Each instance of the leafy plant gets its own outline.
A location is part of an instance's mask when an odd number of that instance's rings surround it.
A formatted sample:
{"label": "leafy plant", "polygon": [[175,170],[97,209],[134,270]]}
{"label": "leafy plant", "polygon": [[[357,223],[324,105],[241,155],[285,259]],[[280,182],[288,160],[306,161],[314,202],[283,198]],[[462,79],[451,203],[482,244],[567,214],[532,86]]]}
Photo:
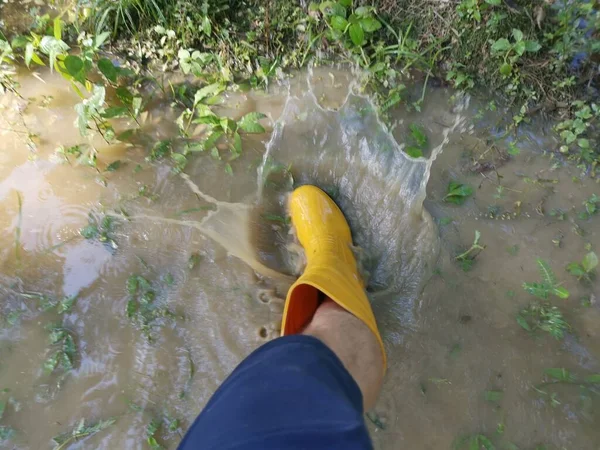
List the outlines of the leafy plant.
{"label": "leafy plant", "polygon": [[73,336],[73,332],[60,325],[52,325],[48,328],[50,343],[53,347],[50,356],[44,361],[44,371],[49,375],[61,368],[64,375],[74,369],[74,363],[77,356],[77,348]]}
{"label": "leafy plant", "polygon": [[480,22],[482,18],[482,13],[489,9],[490,7],[500,5],[502,0],[484,0],[483,2],[480,0],[462,0],[458,4],[456,8],[459,17]]}
{"label": "leafy plant", "polygon": [[557,124],[554,128],[559,134],[564,144],[559,149],[561,153],[565,154],[574,159],[591,165],[598,162],[598,152],[596,149],[596,140],[590,138],[590,131],[594,130],[594,125],[600,117],[600,107],[595,103],[588,103],[579,100],[573,102],[574,116]]}
{"label": "leafy plant", "polygon": [[598,205],[600,204],[600,198],[597,194],[593,194],[588,198],[583,203],[585,210],[582,214],[581,213],[579,218],[586,219],[596,214],[600,209]]}
{"label": "leafy plant", "polygon": [[477,229],[475,232],[475,237],[473,243],[469,249],[455,257],[455,260],[459,261],[463,270],[466,271],[470,270],[475,262],[475,258],[479,255],[479,253],[485,249],[485,246],[480,245],[480,241],[481,235]]}
{"label": "leafy plant", "polygon": [[570,326],[564,319],[562,314],[559,309],[546,303],[542,304],[535,302],[520,311],[516,318],[518,324],[524,329],[532,333],[538,330],[545,331],[552,335],[555,339],[559,340],[563,338],[565,333],[570,330]]}
{"label": "leafy plant", "polygon": [[70,431],[58,435],[52,438],[55,443],[54,450],[61,450],[65,449],[73,443],[80,440],[95,434],[103,430],[116,423],[116,419],[112,418],[95,423],[94,425],[86,426],[85,419],[82,418],[78,424]]}
{"label": "leafy plant", "polygon": [[503,76],[508,77],[514,69],[515,65],[521,57],[527,52],[534,53],[540,50],[541,46],[539,42],[534,40],[525,40],[523,32],[518,29],[513,29],[512,32],[513,41],[512,42],[505,38],[501,38],[492,43],[491,48],[492,54],[502,57],[503,62],[499,69],[499,71]]}
{"label": "leafy plant", "polygon": [[591,282],[591,276],[594,270],[598,265],[598,257],[593,251],[586,254],[580,264],[573,262],[567,265],[566,270],[571,274],[579,278],[579,280],[584,279]]}
{"label": "leafy plant", "polygon": [[522,285],[526,292],[539,298],[546,300],[550,294],[554,295],[560,298],[565,299],[569,297],[569,291],[558,283],[556,276],[548,264],[548,263],[543,260],[538,258],[536,261],[539,269],[541,279],[541,283],[532,283],[524,282]]}
{"label": "leafy plant", "polygon": [[110,247],[111,249],[116,250],[118,246],[114,238],[114,219],[112,216],[106,215],[100,220],[96,219],[91,213],[88,217],[88,225],[81,229],[80,233],[86,240],[96,240]]}
{"label": "leafy plant", "polygon": [[366,35],[373,33],[380,29],[382,25],[375,17],[375,8],[366,6],[357,7],[347,18],[347,9],[352,7],[352,0],[342,0],[337,2],[331,1],[327,1],[320,3],[319,8],[331,30],[326,35],[332,40],[341,40],[353,49],[360,51],[366,40]]}
{"label": "leafy plant", "polygon": [[40,309],[45,312],[55,310],[59,314],[70,312],[74,304],[77,299],[77,295],[70,296],[66,296],[59,300],[48,295],[37,292],[23,292],[18,294],[25,299],[34,299],[38,301]]}
{"label": "leafy plant", "polygon": [[463,204],[473,193],[473,189],[470,185],[466,184],[462,184],[455,181],[451,181],[448,186],[446,195],[444,196],[443,201],[454,204],[459,205]]}
{"label": "leafy plant", "polygon": [[148,340],[153,341],[152,334],[153,328],[159,324],[159,319],[164,318],[175,318],[175,315],[167,308],[161,305],[156,302],[156,293],[148,280],[140,275],[134,274],[127,279],[126,286],[128,292],[130,296],[126,306],[126,315],[131,321],[139,326]]}
{"label": "leafy plant", "polygon": [[410,137],[409,142],[407,146],[404,150],[408,155],[414,158],[423,157],[423,152],[427,149],[429,142],[426,134],[424,128],[414,123],[409,126],[410,133]]}

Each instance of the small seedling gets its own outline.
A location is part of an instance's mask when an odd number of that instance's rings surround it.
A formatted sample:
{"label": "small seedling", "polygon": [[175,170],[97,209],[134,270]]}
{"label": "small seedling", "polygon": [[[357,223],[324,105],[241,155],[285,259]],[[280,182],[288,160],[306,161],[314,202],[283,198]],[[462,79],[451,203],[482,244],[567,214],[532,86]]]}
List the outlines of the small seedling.
{"label": "small seedling", "polygon": [[594,269],[598,266],[598,258],[595,252],[588,252],[584,257],[581,263],[571,263],[567,265],[566,270],[571,274],[577,277],[579,280],[584,279],[587,281],[591,281],[591,277],[592,277],[594,273]]}
{"label": "small seedling", "polygon": [[548,264],[548,263],[543,260],[538,258],[536,261],[539,268],[541,279],[541,283],[532,283],[524,282],[522,286],[529,293],[541,299],[547,300],[550,294],[554,295],[560,298],[565,299],[569,297],[569,291],[559,284],[554,273]]}
{"label": "small seedling", "polygon": [[541,330],[547,332],[558,340],[564,338],[565,333],[570,330],[570,325],[564,319],[560,310],[556,307],[546,303],[541,303],[534,302],[529,306],[520,311],[516,318],[517,323],[524,329],[532,333]]}
{"label": "small seedling", "polygon": [[463,184],[453,181],[448,184],[447,193],[443,199],[444,202],[452,203],[458,205],[462,205],[473,193],[473,188],[467,184]]}
{"label": "small seedling", "polygon": [[475,237],[473,243],[469,249],[463,253],[455,257],[455,260],[459,261],[463,270],[467,271],[471,269],[474,263],[475,259],[479,254],[486,247],[479,244],[481,236],[480,232],[477,229],[475,232]]}
{"label": "small seedling", "polygon": [[63,433],[52,438],[56,445],[53,450],[60,450],[65,449],[74,442],[97,433],[107,428],[115,423],[116,419],[111,418],[104,421],[100,421],[95,424],[90,426],[86,426],[85,419],[81,419],[77,426],[70,431]]}
{"label": "small seedling", "polygon": [[540,50],[541,46],[538,41],[530,40],[525,40],[523,32],[517,29],[513,29],[512,34],[515,41],[512,42],[505,38],[502,38],[494,41],[491,47],[492,54],[503,58],[503,62],[499,68],[500,74],[507,78],[512,73],[516,66],[517,62],[520,58],[526,52],[534,53]]}

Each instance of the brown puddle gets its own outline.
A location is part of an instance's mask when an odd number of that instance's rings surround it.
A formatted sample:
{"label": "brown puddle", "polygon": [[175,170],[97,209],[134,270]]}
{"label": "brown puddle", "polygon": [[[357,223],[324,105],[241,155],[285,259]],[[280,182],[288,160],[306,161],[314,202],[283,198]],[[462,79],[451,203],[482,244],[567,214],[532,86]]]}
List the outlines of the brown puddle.
{"label": "brown puddle", "polygon": [[[388,351],[389,371],[379,404],[368,416],[375,449],[443,449],[464,435],[485,434],[501,448],[531,449],[542,443],[549,449],[595,449],[600,441],[599,393],[587,400],[576,385],[555,387],[556,403],[532,388],[544,380],[544,369],[564,367],[581,377],[600,372],[599,306],[583,306],[580,298],[598,293],[598,283],[583,285],[563,269],[567,263],[582,260],[587,242],[599,253],[598,216],[585,221],[576,219],[583,202],[599,188],[571,166],[557,167],[542,151],[556,145],[547,132],[551,124],[531,123],[523,137],[520,155],[493,159],[504,188],[499,190],[495,171],[469,172],[470,159],[484,153],[490,128],[505,112],[486,112],[481,120],[474,117],[486,103],[473,99],[453,99],[454,91],[430,89],[420,114],[401,108],[393,113],[395,142],[378,120],[368,99],[348,94],[353,76],[340,70],[317,69],[311,78],[309,91],[304,74],[268,93],[230,95],[222,112],[237,117],[256,109],[272,118],[273,134],[245,138],[243,156],[231,163],[235,176],[226,175],[223,162],[201,153],[185,169],[189,181],[172,172],[170,163],[146,163],[147,148],[106,147],[96,136],[100,170],[60,162],[54,150],[82,142],[74,123],[76,97],[60,77],[43,74],[46,85],[31,76],[21,78],[23,101],[5,95],[0,101],[0,215],[1,311],[4,319],[0,324],[0,389],[11,389],[0,400],[11,398],[0,424],[17,430],[6,448],[52,448],[51,437],[71,429],[84,417],[89,424],[115,417],[117,423],[69,448],[146,448],[146,428],[153,419],[165,422],[157,435],[164,447],[173,448],[216,388],[243,357],[266,340],[277,337],[287,279],[272,272],[295,273],[287,246],[290,240],[282,205],[293,183],[316,183],[331,193],[348,217],[370,278],[369,291]],[[554,299],[573,329],[561,342],[544,333],[531,337],[515,322],[516,313],[534,299],[520,285],[539,279],[535,259],[546,259],[572,295],[566,300]],[[127,318],[127,279],[135,273],[150,281],[158,304],[175,315],[157,318],[148,335]],[[73,336],[78,352],[74,370],[62,380],[43,371],[51,347],[45,326],[60,320]],[[408,126],[414,122],[425,126],[435,162],[409,160],[398,148],[408,143]],[[156,139],[174,136],[177,113],[165,102],[150,111],[143,128]],[[461,207],[442,203],[448,182],[455,179],[472,184],[476,195]],[[453,258],[471,244],[476,229],[486,247],[469,272],[464,272]],[[57,299],[78,294],[72,310],[61,316],[55,311],[41,312],[37,292]],[[111,242],[81,238],[79,230],[91,223],[113,218]],[[125,163],[115,172],[101,172],[115,159]],[[565,221],[549,214],[555,207],[567,211]],[[503,391],[491,401],[486,400],[486,391]],[[174,418],[181,422],[175,431],[167,430]],[[434,221],[453,219],[438,229]]]}

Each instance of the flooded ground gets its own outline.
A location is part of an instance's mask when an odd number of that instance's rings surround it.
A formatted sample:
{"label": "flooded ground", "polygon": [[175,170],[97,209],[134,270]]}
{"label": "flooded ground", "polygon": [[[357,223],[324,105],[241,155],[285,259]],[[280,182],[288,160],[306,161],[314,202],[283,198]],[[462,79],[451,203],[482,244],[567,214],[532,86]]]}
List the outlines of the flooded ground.
{"label": "flooded ground", "polygon": [[[445,88],[429,88],[421,112],[403,106],[391,112],[394,139],[380,123],[368,98],[348,94],[354,76],[343,71],[320,69],[310,76],[298,74],[286,85],[260,92],[230,96],[220,111],[235,118],[255,109],[268,115],[266,134],[243,137],[243,156],[231,162],[232,176],[225,171],[225,162],[202,152],[191,158],[183,178],[169,161],[148,162],[145,146],[106,146],[97,135],[91,143],[98,148],[98,170],[66,161],[57,149],[84,143],[74,125],[76,96],[59,76],[22,77],[21,99],[4,95],[0,123],[0,261],[1,267],[0,400],[7,403],[0,425],[16,430],[2,448],[52,448],[52,437],[76,428],[82,418],[89,425],[115,418],[115,422],[87,438],[67,442],[63,448],[143,449],[156,442],[173,449],[213,392],[242,358],[262,343],[277,336],[289,274],[297,272],[282,204],[294,185],[310,182],[327,189],[348,216],[369,282],[368,289],[388,352],[389,370],[379,403],[367,416],[375,449],[445,449],[470,436],[486,449],[484,435],[498,448],[597,449],[600,441],[600,403],[597,384],[546,384],[548,368],[565,368],[580,379],[600,372],[598,282],[582,283],[564,270],[567,263],[580,261],[589,250],[600,251],[598,216],[579,217],[598,185],[573,166],[558,161],[545,152],[557,148],[549,123],[535,122],[524,126],[513,149],[514,134],[500,138],[509,111],[490,105],[490,99],[464,98]],[[570,295],[569,299],[550,298],[572,328],[561,341],[541,331],[531,335],[516,322],[516,315],[536,299],[521,288],[522,282],[540,282],[536,258],[546,260]],[[177,114],[167,101],[154,102],[141,128],[155,141],[175,136]],[[428,137],[427,160],[410,160],[400,150],[411,143],[410,125],[421,125]],[[450,180],[471,184],[475,194],[459,207],[443,201]],[[454,257],[470,247],[477,230],[485,247],[467,272]],[[48,376],[44,363],[59,351],[73,354],[73,370],[63,377],[60,365]],[[153,310],[144,315],[149,300]]]}

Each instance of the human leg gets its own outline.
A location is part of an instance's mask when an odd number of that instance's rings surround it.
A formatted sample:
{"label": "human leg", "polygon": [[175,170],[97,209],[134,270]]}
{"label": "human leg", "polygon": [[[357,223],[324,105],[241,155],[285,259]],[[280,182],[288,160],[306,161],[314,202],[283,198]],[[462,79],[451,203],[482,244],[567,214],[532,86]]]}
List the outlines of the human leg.
{"label": "human leg", "polygon": [[369,328],[360,320],[328,298],[318,308],[311,322],[304,330],[302,334],[313,336],[319,339],[336,354],[358,385],[363,396],[364,409],[369,410],[374,406],[380,391],[383,380],[383,360],[378,341]]}

